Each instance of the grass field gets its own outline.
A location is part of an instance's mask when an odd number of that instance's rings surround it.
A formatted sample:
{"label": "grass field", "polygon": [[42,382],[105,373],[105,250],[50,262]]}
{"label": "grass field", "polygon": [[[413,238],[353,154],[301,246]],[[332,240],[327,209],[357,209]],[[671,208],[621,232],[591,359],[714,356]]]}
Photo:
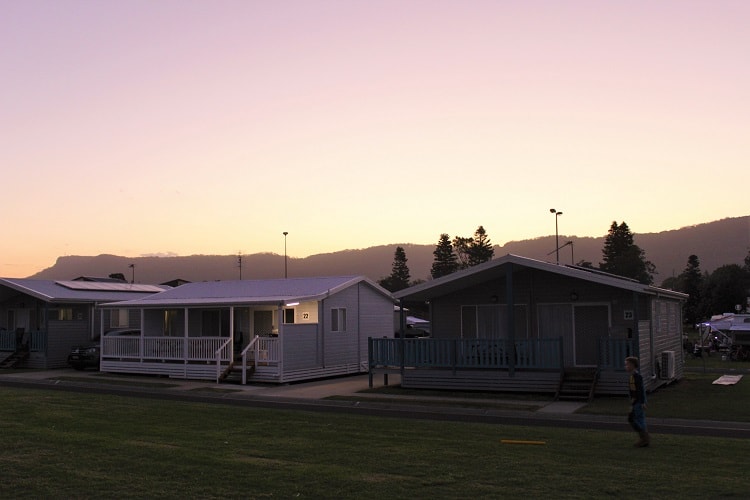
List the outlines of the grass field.
{"label": "grass field", "polygon": [[[712,382],[721,375],[714,373],[695,373],[687,372],[682,380],[669,386],[661,388],[648,396],[647,416],[652,417],[696,419],[750,422],[750,375],[745,375],[738,384],[730,386],[713,385]],[[598,397],[578,412],[583,413],[625,415],[628,410],[628,401],[626,397]]]}
{"label": "grass field", "polygon": [[[0,486],[1,498],[513,498],[683,498],[748,497],[745,461],[747,441],[743,440],[656,435],[651,449],[633,449],[634,433],[606,432],[409,420],[320,413],[295,412],[49,391],[0,388],[0,422],[0,460],[3,476]],[[501,445],[500,439],[544,440],[545,446]]]}

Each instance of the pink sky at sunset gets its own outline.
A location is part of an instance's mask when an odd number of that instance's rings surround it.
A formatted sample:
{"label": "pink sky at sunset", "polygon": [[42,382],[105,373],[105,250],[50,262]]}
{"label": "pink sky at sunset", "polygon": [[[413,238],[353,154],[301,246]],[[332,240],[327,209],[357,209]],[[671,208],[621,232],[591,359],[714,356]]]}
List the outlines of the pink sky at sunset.
{"label": "pink sky at sunset", "polygon": [[61,1],[5,0],[0,6],[2,225],[1,276],[26,276],[53,264],[59,255],[176,253],[180,255],[283,252],[283,231],[288,231],[289,255],[296,256],[396,242],[435,244],[440,233],[469,235],[482,223],[495,243],[552,234],[555,226],[548,208],[561,209],[560,234],[602,236],[613,220],[625,220],[635,233],[655,232],[750,213],[746,190],[750,161],[750,2],[738,1],[324,1]]}

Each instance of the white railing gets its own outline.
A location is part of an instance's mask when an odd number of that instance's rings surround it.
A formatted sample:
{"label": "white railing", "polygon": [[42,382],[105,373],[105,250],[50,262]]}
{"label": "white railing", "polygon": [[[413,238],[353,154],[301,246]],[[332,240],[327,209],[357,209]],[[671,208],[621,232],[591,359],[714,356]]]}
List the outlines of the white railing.
{"label": "white railing", "polygon": [[256,364],[260,363],[267,364],[277,364],[280,360],[280,352],[279,339],[274,337],[258,337],[258,341],[255,350],[255,360]]}
{"label": "white railing", "polygon": [[102,342],[102,357],[131,358],[140,358],[140,343],[141,337],[120,337],[116,336],[112,337],[104,336]]}
{"label": "white railing", "polygon": [[[213,360],[218,350],[224,348],[228,340],[226,337],[203,337],[201,338],[188,338],[188,360],[193,361]],[[230,353],[227,349],[223,354],[222,360],[227,361],[231,359]]]}
{"label": "white railing", "polygon": [[255,348],[260,337],[256,335],[253,339],[245,348],[241,353],[242,359],[242,383],[244,386],[247,382],[247,355],[249,351],[255,352]]}
{"label": "white railing", "polygon": [[215,350],[216,368],[216,383],[218,384],[222,372],[221,367],[221,362],[224,358],[230,360],[230,365],[231,367],[231,362],[232,338],[230,337],[217,349]]}
{"label": "white railing", "polygon": [[160,337],[143,337],[144,348],[143,359],[183,360],[185,355],[184,348],[184,338]]}

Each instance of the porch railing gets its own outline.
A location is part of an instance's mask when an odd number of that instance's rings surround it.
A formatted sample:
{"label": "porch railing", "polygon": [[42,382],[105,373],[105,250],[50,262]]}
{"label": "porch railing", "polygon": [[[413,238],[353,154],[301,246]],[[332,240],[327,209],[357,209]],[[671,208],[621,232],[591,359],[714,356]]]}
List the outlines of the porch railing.
{"label": "porch railing", "polygon": [[599,366],[601,370],[620,371],[624,371],[624,358],[635,355],[635,342],[631,339],[599,337]]}
{"label": "porch railing", "polygon": [[277,364],[280,360],[280,349],[278,337],[258,337],[258,341],[255,345],[255,360],[256,364],[269,364],[267,365]]}
{"label": "porch railing", "polygon": [[[232,339],[228,338],[215,350],[216,370],[216,383],[218,384],[220,380],[222,371],[222,361],[226,359],[232,359],[228,357],[231,356],[232,348]],[[230,368],[232,366],[230,362]]]}
{"label": "porch railing", "polygon": [[[0,332],[0,351],[15,351],[20,348],[24,340],[23,336],[19,339],[15,330],[4,330]],[[43,331],[32,331],[26,333],[29,349],[30,352],[44,352],[46,349],[47,334]]]}
{"label": "porch railing", "polygon": [[114,337],[102,336],[101,356],[106,357],[129,358],[140,358],[140,337],[124,337],[112,336]]}
{"label": "porch railing", "polygon": [[369,359],[370,367],[389,367],[471,369],[507,369],[556,370],[561,369],[562,357],[562,338],[540,339],[527,339],[512,341],[505,339],[410,339],[370,338]]}
{"label": "porch railing", "polygon": [[[162,336],[150,337],[142,337],[108,336],[102,337],[101,354],[103,358],[131,358],[149,360],[191,361],[215,361],[217,351],[228,339],[224,337],[166,337]],[[227,350],[222,352],[222,361],[229,361],[232,353]]]}

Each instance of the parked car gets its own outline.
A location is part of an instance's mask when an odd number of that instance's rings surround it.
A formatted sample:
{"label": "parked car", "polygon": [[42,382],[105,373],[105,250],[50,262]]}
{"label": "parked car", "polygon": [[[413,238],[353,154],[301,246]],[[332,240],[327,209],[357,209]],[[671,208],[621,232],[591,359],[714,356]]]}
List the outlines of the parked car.
{"label": "parked car", "polygon": [[[100,344],[92,344],[80,346],[74,346],[68,356],[67,361],[70,366],[77,370],[83,370],[87,368],[99,368],[100,364]],[[136,329],[114,329],[105,333],[105,336],[140,336],[140,330]]]}
{"label": "parked car", "polygon": [[67,361],[70,366],[77,370],[83,370],[87,368],[99,368],[100,360],[100,346],[97,344],[90,344],[92,345],[80,346],[74,346],[69,354]]}

